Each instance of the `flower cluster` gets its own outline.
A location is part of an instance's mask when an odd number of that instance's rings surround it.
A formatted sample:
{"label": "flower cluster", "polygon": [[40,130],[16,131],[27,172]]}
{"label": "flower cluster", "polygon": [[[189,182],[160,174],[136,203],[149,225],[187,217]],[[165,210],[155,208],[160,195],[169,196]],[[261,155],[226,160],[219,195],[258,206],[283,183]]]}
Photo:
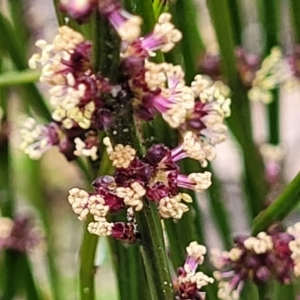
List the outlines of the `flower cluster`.
{"label": "flower cluster", "polygon": [[[161,144],[156,144],[149,148],[145,154],[141,159],[136,155],[136,151],[129,145],[125,145],[118,144],[113,147],[110,143],[108,138],[105,138],[105,142],[109,156],[115,169],[113,176],[103,176],[96,179],[92,184],[96,192],[91,193],[75,188],[71,189],[69,193],[69,201],[75,213],[78,214],[80,220],[84,220],[89,213],[94,217],[95,221],[89,224],[89,231],[92,233],[105,236],[109,235],[121,239],[127,239],[127,235],[120,237],[114,230],[120,230],[121,223],[111,223],[107,222],[107,217],[108,213],[114,213],[126,208],[138,211],[142,209],[144,204],[144,196],[157,204],[159,212],[162,218],[169,218],[180,219],[184,212],[188,211],[188,206],[181,201],[188,203],[192,201],[191,197],[187,194],[179,192],[179,188],[187,188],[199,192],[206,190],[211,185],[211,173],[207,172],[201,173],[194,173],[187,175],[181,174],[177,162],[187,157],[193,158],[198,160],[202,158],[203,154],[199,145],[193,138],[192,134],[188,131],[180,145],[172,150]],[[122,223],[122,231],[131,229],[134,230],[134,226]],[[114,227],[118,224],[117,229]]]}
{"label": "flower cluster", "polygon": [[206,246],[200,245],[195,241],[190,243],[188,247],[186,248],[187,256],[185,263],[183,267],[178,268],[176,280],[174,282],[175,294],[175,299],[180,300],[186,299],[189,300],[205,300],[205,293],[200,291],[203,287],[214,282],[214,279],[208,276],[202,272],[196,272],[198,265],[202,264],[204,260],[204,256],[206,253]]}
{"label": "flower cluster", "polygon": [[274,47],[269,55],[262,62],[260,69],[256,72],[255,77],[252,83],[252,86],[248,94],[250,100],[256,101],[260,101],[268,105],[273,99],[272,91],[282,83],[287,81],[291,79],[293,75],[292,70],[290,66],[284,58],[281,51],[278,47]]}
{"label": "flower cluster", "polygon": [[48,44],[45,40],[40,40],[35,43],[41,49],[41,53],[34,54],[29,61],[29,66],[32,68],[42,67],[40,81],[53,86],[49,91],[53,122],[45,126],[36,123],[33,119],[29,119],[23,126],[22,135],[23,141],[22,148],[31,158],[36,159],[40,158],[43,153],[52,146],[58,145],[61,152],[65,154],[67,158],[71,160],[80,155],[86,156],[90,156],[93,160],[97,159],[98,141],[96,131],[106,126],[109,119],[103,100],[103,93],[113,93],[114,88],[104,79],[93,71],[90,58],[91,54],[91,42],[85,41],[82,35],[67,26],[61,26],[52,44]]}
{"label": "flower cluster", "polygon": [[218,297],[225,300],[234,299],[238,299],[246,280],[252,280],[257,284],[264,283],[273,278],[284,284],[290,283],[293,275],[299,277],[300,275],[300,223],[297,223],[293,226],[288,228],[286,232],[279,231],[278,227],[267,232],[261,232],[255,237],[237,237],[235,240],[235,247],[228,252],[223,250],[223,252],[216,250],[212,252],[212,259],[214,266],[219,270],[214,273],[215,278],[219,281],[219,286]]}
{"label": "flower cluster", "polygon": [[81,34],[66,26],[61,26],[52,44],[40,39],[36,44],[42,51],[38,54],[34,54],[29,61],[30,68],[42,67],[40,81],[48,83],[52,86],[49,92],[51,96],[49,101],[52,108],[52,122],[45,126],[37,124],[33,119],[29,119],[24,125],[22,132],[22,149],[32,158],[38,159],[48,149],[54,145],[58,146],[61,152],[70,160],[78,156],[87,156],[94,160],[98,159],[98,146],[97,131],[111,128],[118,116],[123,114],[125,110],[133,110],[135,117],[148,122],[159,112],[170,126],[179,130],[183,137],[187,131],[192,131],[202,145],[204,154],[203,163],[214,158],[214,145],[224,140],[227,127],[223,124],[224,118],[230,115],[228,93],[228,88],[218,82],[214,82],[207,77],[196,76],[191,88],[184,83],[184,73],[181,67],[165,63],[157,64],[148,61],[158,49],[164,52],[170,51],[181,38],[181,34],[171,22],[171,16],[168,12],[161,14],[152,32],[142,38],[140,34],[141,19],[126,12],[117,0],[87,1],[73,1],[62,2],[65,11],[74,17],[85,18],[92,10],[97,9],[111,24],[119,35],[122,41],[120,52],[121,61],[120,66],[120,75],[117,84],[111,84],[108,79],[93,70],[91,60],[92,43],[85,40]]}
{"label": "flower cluster", "polygon": [[187,203],[193,201],[189,195],[181,192],[179,188],[185,188],[200,192],[205,190],[211,185],[211,174],[207,172],[184,175],[180,173],[178,162],[187,157],[198,161],[204,166],[215,157],[215,146],[225,140],[227,128],[223,121],[230,115],[229,89],[222,82],[215,82],[207,76],[197,75],[190,86],[186,85],[182,68],[168,63],[157,64],[150,61],[157,50],[164,52],[170,51],[182,36],[171,22],[171,13],[161,13],[152,31],[145,36],[140,36],[142,19],[125,11],[117,0],[81,1],[62,1],[63,10],[77,20],[84,21],[92,11],[97,10],[106,18],[121,39],[119,73],[114,84],[93,69],[91,60],[92,42],[86,41],[82,35],[67,26],[62,26],[51,44],[41,40],[35,44],[41,49],[40,54],[34,54],[29,62],[31,68],[42,67],[40,81],[52,86],[50,90],[50,103],[52,110],[52,122],[47,125],[39,125],[31,118],[24,124],[21,134],[23,139],[22,148],[31,158],[37,159],[54,144],[70,160],[78,156],[86,156],[93,160],[97,160],[99,155],[99,131],[105,131],[106,135],[114,136],[115,128],[123,115],[133,114],[134,119],[138,122],[147,122],[160,114],[167,123],[179,132],[179,145],[172,150],[161,144],[154,144],[142,155],[138,156],[130,141],[124,144],[118,143],[114,140],[105,139],[104,143],[115,171],[113,176],[102,176],[93,182],[94,192],[89,193],[76,187],[69,192],[69,202],[80,220],[84,220],[89,213],[95,218],[88,228],[91,233],[132,241],[136,235],[136,228],[133,221],[112,223],[109,215],[123,209],[139,211],[144,207],[144,197],[156,203],[161,217],[180,219],[188,209]]}
{"label": "flower cluster", "polygon": [[0,249],[11,250],[22,252],[26,252],[27,250],[31,249],[35,246],[40,242],[40,236],[36,230],[32,226],[31,220],[27,217],[18,217],[13,220],[9,218],[5,217],[0,217]]}

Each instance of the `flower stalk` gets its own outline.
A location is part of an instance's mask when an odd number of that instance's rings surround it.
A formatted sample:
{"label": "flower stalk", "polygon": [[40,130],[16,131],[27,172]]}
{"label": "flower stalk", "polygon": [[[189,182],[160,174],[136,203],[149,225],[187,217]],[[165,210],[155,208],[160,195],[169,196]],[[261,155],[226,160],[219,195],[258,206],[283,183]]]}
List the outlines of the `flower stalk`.
{"label": "flower stalk", "polygon": [[234,48],[234,41],[230,18],[228,0],[214,1],[216,0],[206,0],[214,26],[219,44],[222,61],[222,66],[224,74],[227,79],[232,92],[232,114],[228,121],[229,126],[242,148],[245,170],[245,175],[248,198],[248,205],[251,218],[253,218],[263,209],[267,188],[263,174],[264,174],[262,159],[253,141],[251,123],[251,119],[249,103],[247,97],[246,90],[242,85],[237,71]]}
{"label": "flower stalk", "polygon": [[[279,23],[280,17],[279,19],[280,4],[277,0],[272,0],[267,3],[264,3],[259,1],[258,5],[260,9],[262,23],[265,30],[265,40],[263,52],[265,56],[269,55],[273,47],[279,45],[278,39],[279,27],[280,29]],[[279,88],[277,88],[272,91],[273,95],[273,101],[267,105],[268,113],[269,141],[272,145],[278,145],[280,142],[280,135],[279,112]]]}
{"label": "flower stalk", "polygon": [[285,189],[282,193],[269,207],[263,211],[254,219],[252,229],[252,233],[256,234],[261,231],[266,229],[275,222],[282,221],[298,204],[300,200],[300,173],[298,173]]}
{"label": "flower stalk", "polygon": [[93,218],[89,217],[85,224],[82,242],[81,244],[79,257],[80,257],[79,285],[80,293],[80,300],[95,300],[95,284],[94,279],[96,270],[95,263],[95,258],[97,245],[98,241],[98,236],[90,234],[86,228],[88,224]]}
{"label": "flower stalk", "polygon": [[0,75],[0,85],[1,87],[19,85],[36,82],[40,76],[40,72],[35,70],[24,70],[24,71],[17,72],[19,71],[14,71],[6,72]]}
{"label": "flower stalk", "polygon": [[292,19],[291,17],[294,33],[294,35],[296,43],[300,43],[300,21],[298,16],[299,16],[300,9],[300,5],[299,1],[295,0],[290,0],[290,13],[292,17]]}

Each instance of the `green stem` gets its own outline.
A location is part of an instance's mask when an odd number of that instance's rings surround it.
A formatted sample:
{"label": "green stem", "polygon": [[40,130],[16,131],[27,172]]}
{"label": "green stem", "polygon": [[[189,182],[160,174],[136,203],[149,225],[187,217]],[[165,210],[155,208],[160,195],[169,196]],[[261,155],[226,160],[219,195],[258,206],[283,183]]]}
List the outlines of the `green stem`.
{"label": "green stem", "polygon": [[132,285],[132,278],[136,276],[135,269],[136,260],[132,260],[132,257],[130,257],[128,249],[125,249],[120,241],[110,238],[109,241],[110,247],[113,263],[114,269],[117,279],[118,287],[119,291],[119,295],[118,299],[121,300],[134,299],[138,299],[137,294],[137,290],[135,285]]}
{"label": "green stem", "polygon": [[270,286],[270,282],[266,283],[262,283],[257,286],[258,290],[259,300],[267,300],[270,298],[268,297]]}
{"label": "green stem", "polygon": [[153,8],[155,19],[157,20],[160,14],[163,12],[168,10],[168,1],[160,0],[153,0]]}
{"label": "green stem", "polygon": [[300,11],[300,1],[296,0],[290,0],[290,9],[291,19],[293,24],[293,28],[294,32],[295,42],[299,44],[300,42],[300,17],[299,19]]}
{"label": "green stem", "polygon": [[[265,43],[263,51],[264,57],[270,54],[272,48],[279,44],[278,38],[279,30],[279,16],[280,2],[277,0],[270,0],[267,2],[263,1],[259,1],[259,5],[262,23],[263,27],[265,31]],[[269,143],[276,145],[280,142],[279,114],[279,93],[278,89],[273,91],[273,101],[267,106],[268,112],[269,134]]]}
{"label": "green stem", "polygon": [[238,73],[236,67],[236,62],[234,53],[235,45],[234,40],[231,23],[231,16],[229,10],[229,5],[228,0],[206,0],[207,4],[217,37],[218,42],[220,50],[220,54],[222,59],[222,66],[223,72],[230,85],[231,86],[235,86],[239,82],[239,78]]}
{"label": "green stem", "polygon": [[[50,278],[51,288],[52,293],[54,298],[58,300],[62,299],[61,292],[61,277],[56,265],[55,256],[56,258],[56,252],[54,240],[53,227],[51,223],[51,215],[49,212],[51,211],[45,193],[44,188],[43,190],[44,185],[41,166],[39,161],[33,161],[26,157],[24,163],[26,172],[25,175],[26,175],[22,182],[24,191],[33,206],[37,209],[44,228],[45,234],[45,238],[47,245],[47,252],[46,254],[47,258],[48,270]],[[29,191],[27,187],[34,182],[35,183],[34,188]]]}
{"label": "green stem", "polygon": [[11,250],[5,250],[5,266],[3,275],[5,279],[4,287],[2,297],[1,299],[6,300],[10,300],[15,299],[17,295],[19,295],[21,291],[25,291],[26,295],[27,295],[26,299],[39,300],[41,299],[34,281],[30,265],[26,254],[19,252]]}
{"label": "green stem", "polygon": [[[98,236],[89,233],[87,229],[88,224],[93,220],[93,216],[89,215],[86,222],[84,224],[84,228],[85,228],[79,254],[80,260],[79,280],[80,282],[80,300],[94,300],[95,298],[94,276],[96,271],[94,262],[95,260],[96,249],[98,241]],[[105,175],[110,174],[111,170],[111,164],[107,162],[110,161],[109,160],[106,152],[103,152],[100,164],[100,168],[99,172],[92,170],[93,173],[101,175]],[[90,183],[90,175],[86,180]]]}
{"label": "green stem", "polygon": [[199,23],[198,24],[197,8],[195,4],[194,0],[177,0],[174,5],[177,18],[178,26],[183,35],[183,37],[180,43],[185,67],[185,80],[189,83],[192,81],[197,72],[197,67],[199,59],[205,50],[205,47],[202,38],[198,29]]}
{"label": "green stem", "polygon": [[150,33],[153,29],[153,27],[155,23],[155,17],[151,0],[124,0],[124,5],[125,7],[130,13],[139,15],[143,18],[142,31],[142,35],[144,35]]}
{"label": "green stem", "polygon": [[16,71],[7,72],[0,75],[0,87],[18,85],[35,82],[39,80],[40,75],[40,71],[32,70],[25,70],[20,72]]}
{"label": "green stem", "polygon": [[56,17],[58,21],[59,26],[61,26],[65,24],[64,19],[64,17],[59,8],[60,2],[60,0],[53,0],[53,5],[56,13]]}
{"label": "green stem", "polygon": [[246,300],[260,300],[258,290],[257,285],[252,282],[252,281],[249,280],[245,282],[245,286],[244,286],[242,291],[241,294],[241,299]]}
{"label": "green stem", "polygon": [[113,238],[109,238],[109,242],[115,273],[117,277],[119,292],[119,300],[125,300],[129,299],[133,300],[146,299],[151,299],[149,293],[148,284],[146,281],[146,275],[139,251],[139,247],[136,245],[125,245],[121,242]]}
{"label": "green stem", "polygon": [[240,46],[242,43],[242,23],[241,18],[242,16],[241,11],[239,6],[239,2],[236,0],[228,0],[228,6],[231,17],[231,21],[233,33],[233,37],[234,43],[236,46]]}
{"label": "green stem", "polygon": [[31,266],[28,257],[25,255],[23,255],[24,265],[24,269],[25,275],[24,273],[24,278],[26,278],[25,283],[25,290],[27,297],[27,299],[34,300],[40,300],[41,298],[39,294],[40,294],[36,285],[31,268]]}
{"label": "green stem", "polygon": [[265,210],[254,219],[253,223],[252,232],[254,236],[261,231],[265,230],[276,221],[282,221],[298,204],[300,200],[300,171],[284,190],[280,196]]}
{"label": "green stem", "polygon": [[156,221],[159,219],[156,204],[148,202],[140,212],[136,213],[136,218],[141,236],[141,250],[146,270],[147,278],[149,283],[151,296],[153,300],[165,300],[174,299],[173,288],[172,282],[169,271],[165,248],[161,234],[162,231],[160,222]]}
{"label": "green stem", "polygon": [[277,45],[278,45],[278,40],[279,18],[279,4],[278,0],[272,0],[266,1],[268,2],[258,0],[258,5],[261,19],[264,30],[265,36],[265,43],[263,51],[264,55],[267,55],[272,48]]}
{"label": "green stem", "polygon": [[242,85],[237,71],[234,50],[234,40],[230,20],[229,5],[228,0],[207,0],[208,7],[218,40],[222,62],[223,72],[232,90],[232,104],[231,106],[232,114],[228,121],[229,126],[242,148],[245,168],[246,184],[248,191],[252,191],[248,198],[249,210],[252,218],[256,215],[263,209],[267,188],[264,178],[264,171],[262,159],[253,141],[251,123],[251,114],[246,90]]}
{"label": "green stem", "polygon": [[28,43],[30,34],[29,32],[27,20],[25,12],[25,4],[23,0],[18,0],[14,1],[8,1],[9,5],[10,17],[14,26],[15,30],[18,32],[18,36],[22,44],[24,44],[26,48]]}
{"label": "green stem", "polygon": [[82,243],[81,244],[79,258],[80,256],[80,270],[79,277],[80,285],[79,283],[80,295],[80,300],[95,300],[95,287],[94,278],[96,270],[95,265],[95,257],[98,240],[98,236],[90,234],[87,229],[88,224],[93,221],[93,217],[89,216],[84,224],[85,229],[83,235]]}
{"label": "green stem", "polygon": [[[3,196],[1,197],[0,206],[3,215],[8,217],[13,218],[14,214],[15,206],[14,196],[12,184],[12,170],[10,152],[10,147],[9,143],[8,136],[5,136],[5,133],[2,133],[2,140],[0,143],[0,166],[1,164],[0,173],[0,192]],[[8,123],[4,122],[0,125],[7,126]],[[1,90],[0,95],[1,97]],[[1,100],[0,103],[1,106]]]}
{"label": "green stem", "polygon": [[[216,225],[220,234],[223,244],[226,249],[230,249],[233,243],[232,240],[232,231],[228,213],[224,203],[225,199],[222,195],[221,186],[221,182],[213,171],[209,166],[208,171],[212,172],[213,176],[212,179],[212,184],[209,188],[207,192],[210,202],[210,211]],[[200,172],[200,167],[199,170]]]}
{"label": "green stem", "polygon": [[93,60],[93,64],[96,70],[101,72],[101,75],[109,78],[111,83],[115,83],[119,75],[120,52],[120,41],[106,19],[105,19],[98,14],[95,17],[95,21],[93,41],[93,51],[94,55]]}
{"label": "green stem", "polygon": [[271,103],[267,105],[268,113],[269,133],[269,143],[273,144],[274,145],[278,145],[280,142],[280,109],[279,94],[279,90],[277,87],[276,89],[272,91],[273,97],[273,99]]}

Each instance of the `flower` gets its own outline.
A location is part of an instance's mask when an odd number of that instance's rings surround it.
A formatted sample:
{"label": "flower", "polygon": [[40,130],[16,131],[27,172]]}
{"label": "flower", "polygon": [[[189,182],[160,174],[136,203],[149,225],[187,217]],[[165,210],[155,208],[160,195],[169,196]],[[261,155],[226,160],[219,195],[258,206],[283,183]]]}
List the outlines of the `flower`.
{"label": "flower", "polygon": [[142,185],[137,182],[133,182],[130,187],[120,187],[116,189],[116,195],[124,200],[124,204],[135,208],[136,211],[142,210],[143,206],[142,198],[146,193],[146,192]]}
{"label": "flower", "polygon": [[131,43],[140,37],[141,28],[142,20],[140,17],[132,15],[123,9],[120,4],[116,1],[99,1],[99,9],[102,14],[108,19],[110,23],[115,29],[120,37],[124,42]]}
{"label": "flower", "polygon": [[182,196],[179,194],[174,197],[164,197],[160,199],[159,204],[158,210],[161,217],[166,218],[181,219],[183,213],[189,210],[187,205],[181,203]]}
{"label": "flower", "polygon": [[75,146],[74,154],[77,156],[84,156],[91,157],[91,161],[92,159],[94,161],[98,159],[98,139],[94,132],[90,131],[85,134],[85,138],[81,139],[80,137],[76,137],[74,140]]}
{"label": "flower", "polygon": [[279,84],[284,82],[290,80],[292,76],[292,69],[288,64],[283,58],[282,53],[280,48],[274,47],[271,51],[269,55],[262,61],[261,68],[256,72],[255,77],[252,83],[252,86],[248,93],[249,99],[253,101],[260,101],[266,104],[268,104],[273,101],[273,96],[271,91],[276,88]]}
{"label": "flower", "polygon": [[114,148],[109,154],[109,157],[112,162],[113,166],[117,167],[118,168],[126,168],[130,165],[131,161],[135,158],[136,151],[129,145],[124,146],[121,144],[117,144]]}
{"label": "flower", "polygon": [[202,272],[196,272],[197,267],[203,263],[206,252],[206,246],[200,245],[194,240],[186,249],[187,253],[187,257],[184,266],[177,269],[177,277],[174,283],[175,292],[176,294],[175,299],[181,300],[182,299],[195,299],[205,300],[205,293],[200,291],[201,288],[205,286],[214,282],[214,279],[208,276]]}
{"label": "flower", "polygon": [[53,122],[46,126],[41,125],[36,122],[33,118],[28,118],[23,124],[23,126],[20,132],[22,140],[21,148],[24,152],[26,154],[32,159],[39,159],[42,155],[45,152],[53,146],[59,144],[61,132],[58,126]]}
{"label": "flower", "polygon": [[137,115],[138,116],[143,119],[152,119],[155,112],[159,112],[165,120],[171,127],[176,128],[180,126],[184,121],[188,110],[194,107],[194,97],[192,89],[184,84],[184,73],[181,67],[166,63],[156,64],[146,61],[144,69],[142,68],[138,74],[130,81],[131,88],[135,95],[134,107]]}
{"label": "flower", "polygon": [[267,232],[261,232],[255,237],[252,236],[248,237],[242,236],[235,239],[235,246],[229,251],[214,251],[211,258],[214,265],[218,270],[214,274],[215,278],[219,281],[219,288],[218,297],[225,300],[234,299],[238,299],[244,285],[247,280],[252,280],[257,284],[266,282],[272,278],[276,279],[282,284],[287,284],[291,282],[292,274],[300,277],[299,268],[300,246],[299,233],[300,223],[296,223],[293,227],[289,227],[286,232],[281,232],[278,227]]}

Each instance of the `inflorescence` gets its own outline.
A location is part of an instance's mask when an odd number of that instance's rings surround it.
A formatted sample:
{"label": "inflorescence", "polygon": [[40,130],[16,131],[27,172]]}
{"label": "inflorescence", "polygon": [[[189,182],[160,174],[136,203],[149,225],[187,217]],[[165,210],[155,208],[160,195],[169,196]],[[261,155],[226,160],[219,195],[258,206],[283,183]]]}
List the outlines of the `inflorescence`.
{"label": "inflorescence", "polygon": [[174,282],[175,294],[175,299],[180,300],[186,299],[187,300],[205,300],[205,293],[200,290],[205,286],[214,282],[214,279],[208,276],[200,271],[196,272],[198,265],[202,265],[206,251],[206,246],[200,245],[195,241],[190,243],[186,249],[187,255],[185,263],[183,267],[178,268],[177,272],[177,276]]}
{"label": "inflorescence", "polygon": [[300,277],[300,223],[296,223],[294,226],[288,227],[286,232],[283,232],[277,228],[272,229],[268,232],[261,232],[255,237],[240,236],[235,239],[235,246],[229,252],[225,251],[222,252],[217,250],[212,251],[212,261],[214,265],[218,270],[214,274],[215,278],[219,281],[219,288],[218,297],[225,300],[238,299],[246,281],[251,280],[257,284],[267,283],[272,278],[278,281],[282,284],[287,284],[291,282],[293,276]]}
{"label": "inflorescence", "polygon": [[11,219],[7,217],[0,217],[0,250],[12,250],[20,252],[25,252],[33,248],[38,245],[41,241],[41,236],[37,229],[33,227],[32,221],[29,217],[19,216],[14,219]]}
{"label": "inflorescence", "polygon": [[116,84],[111,82],[93,69],[91,58],[93,44],[68,26],[61,26],[52,44],[40,39],[35,45],[40,48],[40,53],[34,54],[28,63],[31,68],[42,67],[40,81],[52,86],[49,92],[52,111],[52,122],[47,125],[41,125],[31,118],[26,121],[21,131],[23,142],[21,148],[33,159],[39,159],[46,150],[55,145],[70,161],[78,156],[85,156],[95,161],[99,158],[99,146],[102,142],[99,138],[99,131],[109,132],[113,127],[118,117],[126,111],[132,112],[136,122],[149,122],[159,113],[170,127],[178,131],[180,137],[178,146],[172,149],[160,144],[153,144],[141,157],[131,144],[112,144],[107,136],[103,142],[107,147],[107,152],[115,170],[113,175],[97,178],[93,183],[94,193],[75,188],[69,191],[69,202],[80,220],[85,220],[89,213],[95,219],[88,226],[88,230],[94,234],[108,236],[134,242],[137,229],[133,220],[126,222],[110,222],[109,214],[125,209],[137,211],[143,209],[145,196],[156,204],[161,217],[179,219],[188,209],[187,203],[193,201],[189,195],[181,192],[179,188],[185,188],[200,192],[206,190],[211,184],[211,172],[181,174],[178,162],[185,158],[197,160],[204,168],[215,156],[215,146],[226,139],[227,128],[223,120],[230,115],[229,88],[222,83],[214,81],[207,76],[197,75],[190,86],[186,85],[182,68],[168,63],[154,63],[150,60],[157,50],[164,52],[170,51],[183,35],[171,22],[171,15],[165,12],[160,15],[152,32],[142,37],[141,32],[142,18],[127,13],[117,0],[79,1],[62,1],[62,9],[72,17],[83,22],[93,10],[97,9],[109,22],[121,39],[119,76]]}
{"label": "inflorescence", "polygon": [[[96,179],[92,184],[96,192],[89,193],[83,190],[76,188],[71,189],[69,193],[69,201],[74,211],[80,220],[84,220],[89,213],[94,216],[94,222],[90,223],[88,228],[91,233],[108,236],[108,235],[125,240],[127,236],[115,232],[115,224],[107,222],[107,213],[115,213],[125,208],[129,208],[138,211],[142,209],[144,204],[143,196],[157,204],[159,212],[162,218],[169,218],[180,219],[184,212],[188,211],[188,206],[181,201],[188,203],[193,201],[188,194],[179,192],[179,188],[187,188],[199,192],[206,190],[211,184],[211,172],[196,173],[192,173],[188,175],[181,174],[177,162],[187,157],[193,158],[199,160],[203,155],[199,150],[199,145],[194,139],[192,133],[188,132],[179,146],[172,150],[161,144],[156,144],[149,148],[142,158],[137,157],[135,150],[129,145],[124,146],[118,143],[114,148],[109,141],[109,137],[105,138],[105,142],[109,156],[115,169],[113,176],[102,176]],[[117,229],[121,230],[125,230],[129,224],[123,223],[117,223]],[[131,225],[130,229],[135,229]]]}

